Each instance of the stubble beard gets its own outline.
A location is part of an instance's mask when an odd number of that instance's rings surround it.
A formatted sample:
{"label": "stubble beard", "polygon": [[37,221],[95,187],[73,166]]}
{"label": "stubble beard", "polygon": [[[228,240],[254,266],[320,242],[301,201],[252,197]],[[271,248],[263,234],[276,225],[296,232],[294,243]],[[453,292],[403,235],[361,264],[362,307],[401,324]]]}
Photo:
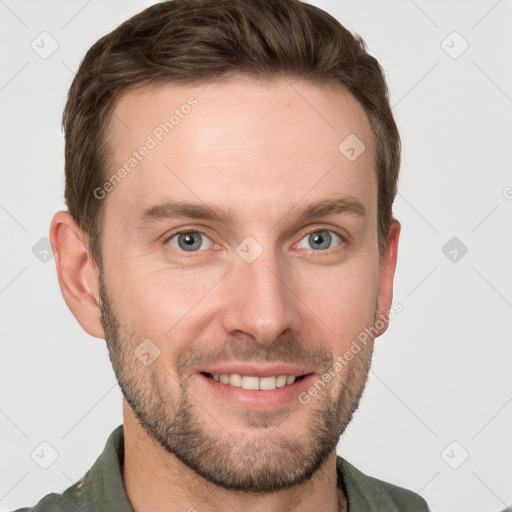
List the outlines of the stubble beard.
{"label": "stubble beard", "polygon": [[[358,406],[365,387],[373,353],[373,343],[369,343],[346,365],[346,378],[339,389],[325,388],[306,405],[300,405],[306,418],[304,434],[294,438],[286,436],[273,419],[272,411],[256,411],[247,416],[249,428],[233,433],[221,428],[218,435],[212,431],[211,426],[218,427],[217,423],[188,391],[188,375],[183,372],[175,383],[175,390],[182,390],[179,400],[172,401],[172,394],[153,365],[145,366],[135,357],[134,350],[144,337],[130,333],[122,323],[106,290],[103,272],[100,272],[101,319],[114,372],[124,397],[145,431],[167,451],[208,481],[224,489],[256,494],[271,493],[307,482],[320,469],[335,450],[340,437],[350,422]],[[332,367],[332,355],[325,350],[317,355],[318,369]],[[290,353],[291,346],[282,348],[282,354]],[[291,421],[285,416],[280,423]],[[178,366],[186,367],[185,363]]]}

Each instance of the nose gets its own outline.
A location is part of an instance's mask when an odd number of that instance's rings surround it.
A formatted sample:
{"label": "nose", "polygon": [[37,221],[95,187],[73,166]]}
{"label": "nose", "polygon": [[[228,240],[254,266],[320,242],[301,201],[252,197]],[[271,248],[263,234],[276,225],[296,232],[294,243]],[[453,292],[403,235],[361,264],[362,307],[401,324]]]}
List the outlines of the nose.
{"label": "nose", "polygon": [[229,297],[223,319],[225,332],[237,339],[246,338],[263,347],[270,345],[287,330],[293,333],[299,332],[302,328],[302,322],[300,312],[300,301],[294,292],[294,280],[289,268],[286,268],[286,263],[278,260],[274,251],[264,251],[254,262],[248,263],[241,258],[237,259],[229,275],[228,289]]}

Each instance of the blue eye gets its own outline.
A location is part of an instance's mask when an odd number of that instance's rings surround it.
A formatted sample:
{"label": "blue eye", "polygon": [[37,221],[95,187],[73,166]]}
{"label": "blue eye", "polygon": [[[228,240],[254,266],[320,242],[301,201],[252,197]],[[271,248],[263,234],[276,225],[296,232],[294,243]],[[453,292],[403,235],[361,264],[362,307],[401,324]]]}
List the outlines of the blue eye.
{"label": "blue eye", "polygon": [[[306,235],[299,243],[300,244],[305,240],[311,246],[307,247],[303,247],[299,245],[300,248],[311,248],[315,249],[324,250],[331,249],[331,243],[336,237],[339,241],[343,241],[340,235],[333,231],[323,229],[325,230],[320,230],[314,231]],[[331,235],[333,233],[334,237]]]}
{"label": "blue eye", "polygon": [[[178,232],[169,237],[166,242],[175,249],[179,251],[189,252],[198,252],[210,248],[214,242],[202,232],[190,230]],[[299,248],[314,249],[321,251],[331,249],[336,246],[330,245],[338,240],[337,246],[344,240],[338,233],[331,230],[324,229],[311,232],[304,236],[299,243]],[[307,246],[302,245],[305,242]]]}
{"label": "blue eye", "polygon": [[203,242],[206,238],[211,244],[211,240],[207,236],[200,232],[196,231],[190,231],[188,232],[180,232],[175,234],[170,237],[167,241],[170,245],[176,249],[181,250],[188,252],[197,252],[197,250],[202,249],[209,248],[204,246]]}

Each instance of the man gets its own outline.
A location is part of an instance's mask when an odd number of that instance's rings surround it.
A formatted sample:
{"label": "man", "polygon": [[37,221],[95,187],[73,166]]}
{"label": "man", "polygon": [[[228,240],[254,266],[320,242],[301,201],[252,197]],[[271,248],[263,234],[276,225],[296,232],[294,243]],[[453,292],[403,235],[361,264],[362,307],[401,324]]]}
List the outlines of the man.
{"label": "man", "polygon": [[76,510],[137,512],[242,510],[251,511],[427,511],[426,501],[413,492],[363,474],[336,453],[337,441],[350,421],[363,392],[371,362],[374,339],[385,332],[390,315],[400,224],[392,215],[400,158],[400,140],[391,111],[383,71],[362,42],[324,11],[296,0],[174,0],[147,8],[98,41],[87,54],[71,86],[63,120],[66,142],[66,210],[55,214],[50,231],[61,291],[76,319],[89,334],[105,340],[123,396],[124,423],[110,435],[104,451],[86,476],[61,494],[49,494],[31,509],[35,512]]}

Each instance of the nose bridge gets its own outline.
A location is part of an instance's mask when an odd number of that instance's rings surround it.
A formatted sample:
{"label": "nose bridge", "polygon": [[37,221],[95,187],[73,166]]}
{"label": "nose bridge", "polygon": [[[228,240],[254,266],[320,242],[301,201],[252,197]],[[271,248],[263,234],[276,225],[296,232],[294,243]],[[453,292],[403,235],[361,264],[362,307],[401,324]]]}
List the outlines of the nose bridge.
{"label": "nose bridge", "polygon": [[[270,345],[287,329],[294,331],[300,328],[300,318],[296,300],[293,290],[293,283],[283,261],[278,256],[274,250],[266,249],[252,261],[242,256],[235,261],[231,278],[233,294],[225,318],[225,328],[230,335],[244,333],[251,336],[259,345]],[[240,244],[243,250],[244,246]]]}

